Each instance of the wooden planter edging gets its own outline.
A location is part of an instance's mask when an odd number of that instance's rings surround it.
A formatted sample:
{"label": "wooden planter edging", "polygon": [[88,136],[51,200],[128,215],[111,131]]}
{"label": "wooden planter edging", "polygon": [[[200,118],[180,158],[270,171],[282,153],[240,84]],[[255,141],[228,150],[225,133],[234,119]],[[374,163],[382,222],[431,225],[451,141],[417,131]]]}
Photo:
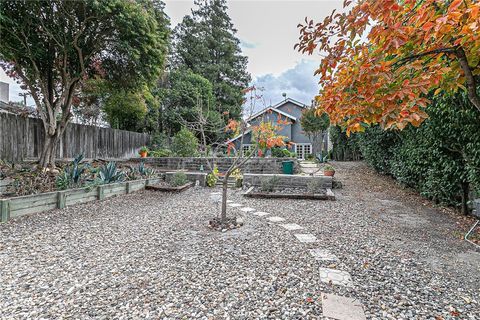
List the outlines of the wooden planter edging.
{"label": "wooden planter edging", "polygon": [[280,193],[258,192],[253,192],[253,188],[248,189],[243,195],[246,197],[255,198],[266,198],[277,199],[281,198],[286,199],[292,199],[315,200],[335,200],[335,196],[331,189],[326,189],[326,194],[320,194],[304,193],[300,194]]}
{"label": "wooden planter edging", "polygon": [[93,187],[86,187],[45,193],[39,194],[0,199],[0,222],[6,222],[11,219],[20,217],[27,214],[36,213],[56,209],[61,209],[71,205],[83,203],[102,199],[118,195],[131,193],[140,190],[145,189],[147,185],[160,182],[161,178],[153,178],[101,185]]}
{"label": "wooden planter edging", "polygon": [[190,182],[186,184],[185,185],[176,187],[170,186],[164,186],[148,185],[147,184],[146,189],[151,190],[166,192],[180,192],[185,190],[188,189],[194,185],[194,183],[192,182]]}

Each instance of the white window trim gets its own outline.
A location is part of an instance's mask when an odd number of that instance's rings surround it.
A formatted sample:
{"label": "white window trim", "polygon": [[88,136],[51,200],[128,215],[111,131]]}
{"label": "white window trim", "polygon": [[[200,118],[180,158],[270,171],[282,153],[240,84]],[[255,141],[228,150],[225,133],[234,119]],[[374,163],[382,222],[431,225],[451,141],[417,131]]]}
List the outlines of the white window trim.
{"label": "white window trim", "polygon": [[[305,151],[305,146],[310,146],[308,154],[312,154],[313,153],[312,144],[310,143],[295,143],[294,147],[294,151],[297,155],[297,158],[302,160],[305,159],[305,155],[306,155],[304,151]],[[302,148],[302,152],[301,157],[299,157],[299,153],[297,151],[297,146],[301,146]]]}

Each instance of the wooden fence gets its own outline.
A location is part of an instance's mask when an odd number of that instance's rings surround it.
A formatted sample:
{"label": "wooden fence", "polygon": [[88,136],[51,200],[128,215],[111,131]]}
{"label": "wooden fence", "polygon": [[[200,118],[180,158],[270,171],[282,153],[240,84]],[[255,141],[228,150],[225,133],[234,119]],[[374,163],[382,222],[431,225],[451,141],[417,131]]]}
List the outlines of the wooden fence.
{"label": "wooden fence", "polygon": [[[148,144],[150,138],[148,134],[91,126],[70,123],[61,138],[57,150],[57,156],[59,159],[64,158],[74,158],[77,154],[82,154],[87,158],[122,158],[134,156],[141,146]],[[43,125],[40,119],[25,117],[4,113],[0,113],[0,159],[6,160],[10,162],[19,162],[25,159],[38,158],[42,148],[44,139]]]}

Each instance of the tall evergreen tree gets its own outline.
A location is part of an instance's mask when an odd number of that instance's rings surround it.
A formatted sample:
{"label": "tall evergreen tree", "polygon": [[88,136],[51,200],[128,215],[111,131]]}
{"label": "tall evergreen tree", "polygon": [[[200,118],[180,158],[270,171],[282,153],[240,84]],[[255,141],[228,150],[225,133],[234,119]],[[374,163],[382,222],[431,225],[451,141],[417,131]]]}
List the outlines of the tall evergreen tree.
{"label": "tall evergreen tree", "polygon": [[234,27],[227,13],[226,0],[196,0],[197,9],[192,11],[192,15],[186,16],[180,24],[174,29],[174,44],[172,61],[173,67],[187,68],[209,80],[213,85],[217,108],[220,113],[228,112],[231,118],[240,118],[243,97],[242,90],[247,87],[251,79],[250,75],[246,69],[248,58],[241,55],[240,42],[235,35],[237,31]]}

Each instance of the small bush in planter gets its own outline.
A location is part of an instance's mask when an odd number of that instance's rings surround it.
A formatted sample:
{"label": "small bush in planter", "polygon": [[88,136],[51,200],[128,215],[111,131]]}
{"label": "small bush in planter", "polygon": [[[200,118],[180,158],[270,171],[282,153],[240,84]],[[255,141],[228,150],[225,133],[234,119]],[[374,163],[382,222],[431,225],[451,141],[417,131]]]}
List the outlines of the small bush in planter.
{"label": "small bush in planter", "polygon": [[279,181],[279,178],[276,176],[274,176],[270,178],[266,178],[262,179],[261,184],[261,190],[265,192],[273,192]]}
{"label": "small bush in planter", "polygon": [[322,186],[321,181],[315,179],[311,179],[307,184],[307,191],[312,194],[319,193],[323,190]]}
{"label": "small bush in planter", "polygon": [[183,172],[175,172],[170,182],[171,185],[175,187],[183,186],[184,185],[188,183],[188,180],[186,174]]}
{"label": "small bush in planter", "polygon": [[327,164],[326,166],[325,164],[324,171],[324,175],[327,176],[334,176],[335,172],[335,168],[332,166]]}

